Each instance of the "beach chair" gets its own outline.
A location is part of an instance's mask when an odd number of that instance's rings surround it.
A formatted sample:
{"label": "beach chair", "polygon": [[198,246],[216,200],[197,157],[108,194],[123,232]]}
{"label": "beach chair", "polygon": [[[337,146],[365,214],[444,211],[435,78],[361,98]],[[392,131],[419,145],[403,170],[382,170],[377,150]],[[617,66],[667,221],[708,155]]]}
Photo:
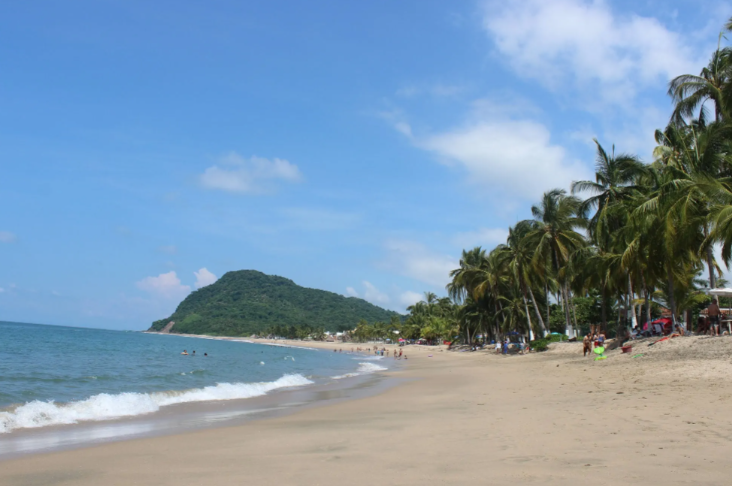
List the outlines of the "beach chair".
{"label": "beach chair", "polygon": [[653,331],[654,335],[662,335],[664,334],[663,329],[663,327],[659,324],[654,324],[653,327]]}

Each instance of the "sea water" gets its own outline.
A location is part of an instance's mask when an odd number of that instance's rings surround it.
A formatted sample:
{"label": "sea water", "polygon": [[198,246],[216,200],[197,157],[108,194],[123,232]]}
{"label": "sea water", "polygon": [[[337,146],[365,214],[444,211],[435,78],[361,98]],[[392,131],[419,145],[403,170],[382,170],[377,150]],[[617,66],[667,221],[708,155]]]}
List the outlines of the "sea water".
{"label": "sea water", "polygon": [[[305,387],[386,369],[372,358],[346,353],[351,347],[344,345],[343,354],[332,351],[209,339],[108,330],[0,322],[0,436],[25,429],[117,419],[155,413],[163,408],[185,403],[245,399],[295,387]],[[184,348],[189,356],[182,355]]]}

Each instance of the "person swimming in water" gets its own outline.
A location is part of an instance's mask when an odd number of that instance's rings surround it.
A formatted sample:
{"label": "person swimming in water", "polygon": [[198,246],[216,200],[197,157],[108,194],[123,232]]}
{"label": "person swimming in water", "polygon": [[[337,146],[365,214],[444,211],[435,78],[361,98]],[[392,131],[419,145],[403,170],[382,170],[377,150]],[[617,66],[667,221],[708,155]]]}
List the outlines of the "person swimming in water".
{"label": "person swimming in water", "polygon": [[183,349],[185,350],[180,354],[182,355],[186,355],[187,357],[188,353],[187,350]]}
{"label": "person swimming in water", "polygon": [[204,353],[204,357],[207,357],[208,356],[206,352]]}

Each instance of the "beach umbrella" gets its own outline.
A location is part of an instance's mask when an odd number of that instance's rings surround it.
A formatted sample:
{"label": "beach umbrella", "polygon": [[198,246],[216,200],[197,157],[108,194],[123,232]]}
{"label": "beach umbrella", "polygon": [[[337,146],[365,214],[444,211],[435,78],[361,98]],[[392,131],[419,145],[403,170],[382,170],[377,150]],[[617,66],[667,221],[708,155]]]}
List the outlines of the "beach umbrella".
{"label": "beach umbrella", "polygon": [[726,297],[732,297],[732,288],[714,288],[716,289],[712,289],[708,290],[708,293],[712,295]]}

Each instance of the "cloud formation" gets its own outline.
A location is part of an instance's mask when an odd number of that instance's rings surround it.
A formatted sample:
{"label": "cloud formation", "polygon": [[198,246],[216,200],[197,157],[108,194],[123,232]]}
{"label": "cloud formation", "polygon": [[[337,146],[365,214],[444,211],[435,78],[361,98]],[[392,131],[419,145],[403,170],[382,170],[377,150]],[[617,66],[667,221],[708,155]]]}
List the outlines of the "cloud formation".
{"label": "cloud formation", "polygon": [[195,288],[199,289],[208,285],[212,284],[217,281],[217,277],[213,273],[209,271],[205,267],[193,273],[196,277]]}
{"label": "cloud formation", "polygon": [[14,233],[6,231],[0,231],[0,242],[5,243],[12,243],[16,241],[17,237]]}
{"label": "cloud formation", "polygon": [[607,102],[632,104],[632,99],[640,88],[662,82],[682,73],[699,71],[699,61],[686,40],[680,34],[668,29],[656,18],[631,15],[621,17],[615,14],[606,2],[601,0],[491,0],[484,3],[483,26],[499,52],[518,75],[535,80],[552,90],[567,90],[569,86],[580,87],[591,90],[594,97],[601,97]]}
{"label": "cloud formation", "polygon": [[463,249],[470,249],[479,246],[489,250],[499,244],[505,243],[508,235],[508,230],[505,228],[480,228],[474,231],[457,233],[453,238],[453,243],[457,246]]}
{"label": "cloud formation", "polygon": [[435,287],[443,288],[450,280],[449,273],[458,266],[457,260],[450,256],[431,251],[419,243],[403,240],[391,240],[386,242],[385,247],[388,253],[382,264],[386,269]]}
{"label": "cloud formation", "polygon": [[254,156],[247,159],[234,152],[232,152],[220,159],[219,164],[208,167],[200,177],[200,181],[204,188],[244,194],[257,194],[266,193],[274,190],[276,182],[285,182],[294,183],[302,181],[302,175],[298,167],[286,160],[277,158],[271,159]]}
{"label": "cloud formation", "polygon": [[399,295],[399,302],[405,309],[410,306],[418,302],[423,299],[423,295],[413,291],[405,291]]}
{"label": "cloud formation", "polygon": [[469,182],[488,188],[500,198],[534,200],[547,190],[559,187],[566,187],[574,180],[581,180],[590,176],[590,171],[578,161],[571,159],[563,147],[552,142],[549,129],[541,123],[527,118],[515,117],[526,113],[528,109],[512,110],[517,114],[511,116],[512,108],[485,100],[477,100],[473,105],[473,110],[462,125],[442,132],[424,135],[414,135],[405,121],[393,120],[395,128],[409,138],[415,146],[432,153],[445,165],[459,167],[467,173]]}
{"label": "cloud formation", "polygon": [[356,290],[350,286],[346,288],[346,293],[348,296],[361,298],[376,305],[383,306],[389,304],[390,300],[391,300],[387,294],[381,291],[369,281],[363,280],[362,283],[364,290],[362,295]]}
{"label": "cloud formation", "polygon": [[182,284],[175,271],[161,274],[155,277],[150,276],[136,282],[136,286],[141,290],[145,291],[157,297],[168,299],[181,299],[191,292],[190,286]]}

